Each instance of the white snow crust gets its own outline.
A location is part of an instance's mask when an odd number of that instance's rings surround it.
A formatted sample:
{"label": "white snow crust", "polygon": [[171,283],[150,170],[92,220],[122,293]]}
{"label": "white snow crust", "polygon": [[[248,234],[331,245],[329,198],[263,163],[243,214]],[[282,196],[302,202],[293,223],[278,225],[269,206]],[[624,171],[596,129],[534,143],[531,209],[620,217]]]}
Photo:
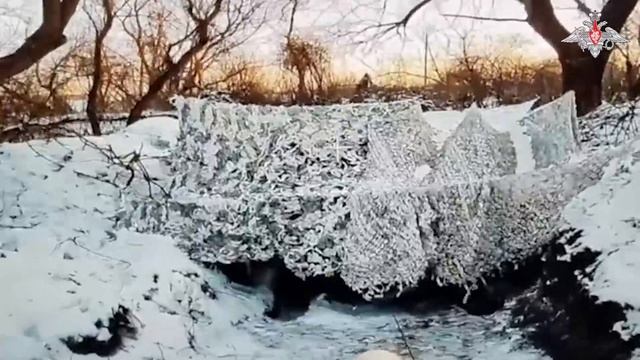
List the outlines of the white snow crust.
{"label": "white snow crust", "polygon": [[[111,181],[123,187],[128,173],[109,163],[101,152],[76,138],[61,138],[52,140],[0,145],[0,282],[0,359],[101,359],[94,355],[73,355],[58,339],[66,336],[99,334],[93,322],[107,318],[120,303],[131,308],[140,329],[137,339],[126,339],[124,350],[109,358],[113,360],[148,359],[350,359],[368,349],[384,349],[406,355],[392,314],[365,309],[354,310],[331,307],[319,299],[305,316],[288,323],[275,323],[261,317],[269,297],[266,293],[231,286],[218,274],[204,270],[184,252],[185,242],[162,234],[144,234],[135,230],[160,229],[167,213],[160,190],[153,188],[154,201],[149,198],[147,182],[137,178],[127,189],[116,188]],[[515,257],[538,245],[550,223],[563,223],[585,231],[572,253],[588,247],[603,253],[593,268],[593,280],[585,279],[585,286],[601,300],[628,304],[627,320],[614,328],[626,337],[640,332],[640,286],[637,274],[640,269],[640,201],[640,140],[633,140],[633,133],[605,138],[580,126],[582,149],[553,167],[530,172],[537,163],[526,128],[518,122],[532,105],[522,105],[479,111],[497,133],[509,132],[516,151],[516,169],[513,174],[440,187],[429,183],[445,142],[464,120],[460,112],[442,112],[443,117],[460,120],[439,143],[442,128],[429,112],[419,118],[435,136],[415,146],[415,156],[398,160],[408,173],[421,173],[421,179],[405,177],[398,187],[385,178],[384,165],[357,184],[374,184],[380,179],[378,186],[362,187],[341,201],[378,201],[402,216],[402,206],[432,205],[419,199],[448,199],[451,207],[426,210],[414,221],[407,215],[398,219],[432,225],[434,212],[453,218],[459,211],[469,212],[476,221],[451,227],[448,245],[454,249],[464,241],[453,234],[474,233],[491,223],[482,217],[501,212],[485,208],[507,203],[507,213],[520,208],[512,199],[456,203],[460,193],[494,197],[503,190],[526,203],[534,199],[557,212],[548,223],[529,210],[519,210],[522,223],[511,228],[502,223],[483,231],[513,233],[515,228],[528,231],[527,241],[509,243]],[[454,312],[424,318],[395,315],[411,341],[417,359],[452,359],[470,355],[475,359],[542,359],[538,352],[514,347],[518,331],[504,331],[505,313],[481,319]],[[119,156],[142,149],[146,170],[183,202],[190,195],[193,203],[206,202],[208,175],[200,165],[185,168],[190,177],[201,180],[203,192],[191,193],[175,185],[182,181],[168,168],[192,164],[205,156],[195,150],[182,165],[175,163],[176,151],[198,145],[201,140],[181,132],[179,126],[192,126],[169,118],[147,119],[114,135],[86,138],[104,149],[110,145]],[[369,283],[363,274],[374,268],[399,268],[404,277],[416,252],[431,264],[442,260],[441,277],[457,279],[464,271],[477,272],[476,264],[493,263],[497,252],[480,236],[475,238],[479,245],[465,248],[461,272],[446,248],[432,248],[407,236],[406,246],[371,247],[370,262],[354,259],[358,267],[350,267],[353,284],[385,284],[389,277]],[[371,224],[364,206],[357,206],[353,224]],[[131,209],[165,211],[161,216],[130,216]],[[551,208],[544,198],[550,188],[556,189],[552,197],[557,201]],[[332,198],[310,186],[309,196]],[[205,284],[216,291],[217,299],[211,299],[203,289]],[[392,227],[380,222],[381,235],[392,233]],[[384,261],[406,255],[405,263]],[[258,199],[269,187],[253,193]],[[344,151],[358,160],[359,152]],[[518,149],[530,148],[528,157]],[[413,246],[424,251],[405,252]],[[593,121],[606,124],[604,116]],[[436,260],[423,254],[437,253]],[[284,141],[273,135],[272,142]],[[385,211],[384,205],[371,210]],[[192,109],[201,109],[188,100]],[[353,249],[363,249],[356,241]],[[338,202],[327,202],[336,209]],[[412,183],[427,183],[413,188]],[[523,166],[519,159],[529,159]],[[324,224],[322,217],[314,224]]]}
{"label": "white snow crust", "polygon": [[573,253],[588,248],[602,253],[593,268],[593,280],[585,279],[585,284],[593,295],[597,295],[600,301],[613,301],[632,307],[626,310],[628,321],[617,328],[625,337],[640,333],[640,251],[640,139],[624,146],[628,148],[624,157],[614,159],[607,168],[602,181],[583,192],[571,202],[564,212],[564,216],[571,225],[585,232],[577,245],[572,249]]}
{"label": "white snow crust", "polygon": [[[0,359],[17,360],[104,359],[97,356],[72,354],[58,339],[69,336],[106,334],[97,330],[93,323],[99,318],[105,321],[119,304],[130,308],[139,331],[136,339],[126,339],[122,350],[108,359],[115,360],[170,359],[250,359],[285,360],[303,359],[320,360],[351,359],[369,349],[385,349],[406,356],[406,349],[396,327],[396,319],[411,340],[412,352],[419,359],[453,359],[471,355],[476,359],[510,358],[519,360],[540,359],[539,352],[524,348],[514,349],[519,336],[516,330],[504,330],[506,314],[483,318],[467,316],[457,311],[432,315],[427,318],[381,312],[365,308],[354,310],[330,307],[323,301],[316,302],[305,316],[287,323],[269,321],[261,316],[270,298],[265,292],[233,287],[219,274],[205,270],[192,261],[169,236],[144,234],[114,227],[114,223],[121,215],[121,196],[135,193],[141,199],[148,195],[147,183],[137,177],[126,190],[127,172],[111,164],[100,151],[77,138],[61,138],[53,140],[0,145],[0,283],[3,289],[0,303]],[[141,149],[146,170],[167,188],[172,180],[163,163],[177,144],[178,123],[172,119],[155,118],[142,121],[117,134],[86,139],[106,150],[109,146],[120,156]],[[215,301],[202,289],[206,284],[217,294]],[[153,198],[160,198],[161,192],[153,187]],[[121,189],[105,182],[111,180]]]}

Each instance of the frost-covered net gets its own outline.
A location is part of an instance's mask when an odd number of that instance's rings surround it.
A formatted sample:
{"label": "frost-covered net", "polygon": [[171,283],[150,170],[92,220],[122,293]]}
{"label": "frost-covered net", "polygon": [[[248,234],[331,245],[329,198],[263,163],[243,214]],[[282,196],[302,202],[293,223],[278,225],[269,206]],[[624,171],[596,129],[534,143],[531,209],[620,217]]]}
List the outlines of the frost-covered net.
{"label": "frost-covered net", "polygon": [[372,295],[382,293],[397,284],[412,285],[423,276],[426,268],[432,268],[436,277],[440,282],[472,287],[483,275],[495,270],[500,263],[518,261],[537,252],[543,244],[552,239],[562,222],[560,217],[561,209],[577,194],[600,179],[602,170],[614,154],[602,154],[589,160],[555,169],[546,169],[536,172],[470,182],[395,189],[385,188],[362,188],[351,195],[355,205],[352,209],[349,235],[353,237],[346,243],[342,276],[353,288]]}
{"label": "frost-covered net", "polygon": [[515,146],[509,134],[498,132],[483,120],[480,113],[476,107],[472,107],[467,113],[464,119],[449,138],[445,142],[431,177],[426,177],[426,181],[443,183],[471,181],[489,177],[496,177],[511,174],[515,174],[517,166]]}
{"label": "frost-covered net", "polygon": [[570,156],[578,150],[579,141],[578,137],[577,118],[575,106],[575,96],[574,92],[568,92],[557,100],[532,111],[519,123],[526,129],[525,133],[531,138],[531,145],[535,163],[535,169],[545,168],[549,166],[564,162],[568,160]]}
{"label": "frost-covered net", "polygon": [[[180,239],[181,245],[196,260],[225,263],[282,256],[287,266],[300,277],[339,274],[347,284],[368,298],[416,284],[429,268],[440,282],[473,287],[483,276],[505,261],[516,261],[537,251],[540,245],[550,240],[561,224],[560,211],[573,196],[602,177],[602,169],[613,154],[600,154],[580,163],[567,163],[568,157],[577,147],[571,121],[575,120],[572,95],[549,105],[556,126],[539,114],[522,123],[530,137],[537,171],[516,175],[516,151],[510,135],[491,129],[477,111],[471,111],[439,152],[432,140],[432,128],[422,119],[419,106],[413,102],[319,107],[268,107],[215,103],[204,100],[177,101],[181,117],[181,134],[172,161],[174,180],[170,190],[173,197],[166,202],[134,200],[128,204],[126,224],[141,231],[161,231]],[[413,178],[416,171],[425,164],[432,169],[419,183]],[[550,141],[543,134],[560,130]]]}

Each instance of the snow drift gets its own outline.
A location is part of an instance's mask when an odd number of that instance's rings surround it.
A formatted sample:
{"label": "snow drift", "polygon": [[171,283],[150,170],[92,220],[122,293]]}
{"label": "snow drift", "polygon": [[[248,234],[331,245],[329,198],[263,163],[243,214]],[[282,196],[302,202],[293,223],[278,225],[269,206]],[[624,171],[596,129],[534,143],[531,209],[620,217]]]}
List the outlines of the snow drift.
{"label": "snow drift", "polygon": [[[521,332],[505,327],[506,311],[485,317],[468,316],[456,310],[420,317],[365,308],[350,311],[317,300],[303,317],[289,322],[274,322],[262,316],[270,295],[233,286],[219,274],[205,270],[176,248],[172,237],[142,234],[113,228],[113,220],[133,220],[132,227],[159,229],[169,234],[187,230],[176,211],[207,210],[196,202],[205,202],[210,194],[204,186],[202,196],[180,185],[176,172],[166,172],[165,156],[175,167],[180,154],[175,148],[179,124],[172,119],[146,119],[114,135],[87,139],[104,149],[111,147],[119,157],[138,150],[151,176],[168,189],[174,188],[167,204],[158,190],[150,200],[147,181],[136,178],[126,190],[126,213],[120,208],[119,197],[123,191],[112,183],[123,185],[129,175],[80,138],[69,138],[0,145],[0,174],[4,175],[0,191],[0,280],[4,291],[0,301],[0,358],[20,360],[39,358],[62,359],[77,358],[60,340],[81,335],[106,339],[108,334],[94,324],[98,318],[104,322],[120,304],[128,307],[136,315],[137,338],[125,340],[122,351],[110,357],[115,360],[153,358],[184,359],[236,358],[241,359],[350,359],[368,349],[381,348],[401,354],[405,346],[395,324],[399,321],[417,359],[449,359],[454,357],[540,359],[540,353],[518,345]],[[493,129],[511,134],[518,164],[514,174],[469,182],[468,188],[512,185],[515,190],[563,170],[565,175],[581,169],[601,180],[575,196],[565,190],[555,189],[571,198],[569,205],[557,213],[572,226],[584,230],[584,236],[567,251],[571,253],[590,248],[602,253],[584,280],[589,292],[602,300],[623,304],[628,318],[613,327],[626,337],[640,333],[639,277],[633,276],[640,268],[639,229],[640,141],[636,141],[615,150],[591,151],[585,147],[554,167],[535,171],[535,159],[527,129],[516,120],[524,118],[530,103],[481,112],[481,116]],[[422,171],[425,177],[397,185],[387,180],[382,196],[396,192],[411,199],[448,189],[454,194],[467,183],[439,184],[429,171]],[[447,135],[431,113],[424,114],[436,134],[436,151],[425,168],[435,168],[444,144],[469,112],[440,114],[449,119],[460,117]],[[379,188],[359,179],[360,188],[349,201],[365,199]],[[397,264],[397,255],[384,245],[370,259]],[[495,245],[502,249],[517,245],[528,251],[534,244],[505,242]],[[585,339],[573,333],[564,334],[596,346],[590,334]],[[275,244],[264,243],[265,252],[249,252],[252,256],[269,253]],[[584,161],[591,156],[598,164],[612,158],[604,168]],[[562,186],[569,188],[584,181],[578,176],[566,175],[577,180]],[[488,206],[484,200],[468,207],[469,211]],[[337,272],[344,271],[344,257],[337,257]],[[197,177],[202,165],[186,163]],[[193,210],[184,199],[188,194],[193,197]],[[240,247],[245,238],[240,231],[236,238]],[[432,229],[438,229],[444,220],[434,221]],[[540,183],[534,195],[546,191]],[[149,214],[130,214],[132,208]],[[182,132],[180,143],[190,138]],[[82,358],[99,359],[98,355],[87,355]],[[356,279],[361,279],[357,269],[352,270]],[[168,215],[173,219],[165,224],[161,223]],[[212,218],[205,218],[201,224],[208,225]],[[359,216],[368,216],[357,208]],[[181,246],[190,246],[183,238]]]}
{"label": "snow drift", "polygon": [[[149,198],[147,182],[139,175],[125,188],[129,173],[104,156],[109,150],[122,159],[137,151],[150,176],[164,187],[172,181],[162,163],[176,144],[179,122],[166,118],[154,118],[141,121],[116,134],[101,137],[65,138],[14,144],[0,144],[0,173],[3,177],[0,187],[0,283],[3,287],[0,303],[0,359],[21,360],[44,359],[106,359],[95,354],[73,354],[63,341],[85,337],[108,342],[113,338],[105,327],[120,305],[131,310],[132,324],[138,329],[135,338],[128,338],[111,350],[110,360],[153,359],[312,359],[352,359],[368,349],[384,349],[403,355],[406,349],[395,322],[400,323],[411,343],[413,354],[420,359],[448,359],[472,355],[478,359],[492,359],[510,356],[519,359],[540,359],[540,353],[531,347],[514,349],[513,338],[518,336],[517,330],[503,329],[505,317],[471,317],[457,310],[420,318],[401,313],[393,314],[372,308],[355,310],[331,307],[324,301],[316,302],[305,316],[286,323],[264,319],[263,312],[271,297],[262,291],[242,288],[229,284],[224,275],[204,269],[175,247],[175,240],[168,236],[148,235],[114,227],[114,221],[122,216],[119,199],[123,191],[137,199]],[[163,193],[154,185],[153,198],[160,199]]]}

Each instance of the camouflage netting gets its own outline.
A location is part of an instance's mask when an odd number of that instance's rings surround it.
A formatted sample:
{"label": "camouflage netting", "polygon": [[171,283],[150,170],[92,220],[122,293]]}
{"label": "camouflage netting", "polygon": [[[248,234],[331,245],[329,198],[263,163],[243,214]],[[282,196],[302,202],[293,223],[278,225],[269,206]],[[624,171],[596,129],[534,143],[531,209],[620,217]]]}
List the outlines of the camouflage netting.
{"label": "camouflage netting", "polygon": [[432,182],[439,182],[443,184],[476,180],[491,177],[498,177],[516,173],[517,162],[516,150],[509,134],[498,132],[485,122],[476,108],[469,109],[464,119],[453,133],[445,142],[432,173],[425,181]]}
{"label": "camouflage netting", "polygon": [[[390,290],[415,285],[430,268],[438,281],[470,288],[505,261],[517,261],[538,251],[541,245],[551,240],[561,225],[561,211],[573,196],[599,180],[613,153],[604,153],[582,162],[569,162],[569,156],[577,149],[573,94],[535,111],[521,122],[525,133],[530,136],[534,162],[529,172],[516,174],[516,150],[509,134],[497,132],[483,121],[479,111],[470,108],[465,119],[440,150],[433,144],[431,127],[421,119],[420,107],[413,102],[316,107],[268,107],[215,103],[204,100],[177,100],[181,116],[181,133],[172,161],[171,199],[162,203],[143,198],[129,201],[124,225],[143,231],[163,232],[179,239],[182,247],[196,260],[227,263],[249,260],[265,260],[278,254],[298,277],[339,274],[347,284],[368,298],[383,296]],[[413,175],[424,165],[433,170],[418,181]]]}
{"label": "camouflage netting", "polygon": [[569,160],[570,156],[579,149],[579,130],[577,124],[577,119],[574,93],[570,92],[556,100],[531,112],[519,122],[525,129],[525,133],[530,136],[532,152],[535,163],[535,169],[539,169],[563,163]]}

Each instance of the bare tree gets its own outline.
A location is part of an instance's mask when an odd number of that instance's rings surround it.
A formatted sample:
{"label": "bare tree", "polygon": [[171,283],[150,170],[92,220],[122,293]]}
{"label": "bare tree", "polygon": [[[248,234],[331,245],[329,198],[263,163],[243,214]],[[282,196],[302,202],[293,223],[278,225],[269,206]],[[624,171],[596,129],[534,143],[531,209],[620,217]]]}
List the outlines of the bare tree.
{"label": "bare tree", "polygon": [[114,21],[116,14],[116,10],[114,4],[114,0],[102,0],[101,9],[103,14],[101,22],[93,16],[90,9],[85,5],[85,11],[89,18],[95,33],[95,41],[93,47],[93,63],[92,84],[87,97],[87,102],[86,113],[91,126],[93,135],[97,136],[101,135],[99,114],[98,116],[98,110],[103,101],[101,90],[103,86],[104,74],[103,66],[104,64],[104,44],[107,36],[113,26]]}
{"label": "bare tree", "polygon": [[[602,95],[602,82],[604,71],[612,52],[604,51],[595,59],[587,52],[582,51],[579,47],[572,44],[563,43],[562,40],[568,36],[569,32],[560,22],[556,16],[551,0],[516,0],[524,5],[527,15],[527,19],[507,18],[490,18],[467,15],[456,15],[456,16],[480,20],[507,21],[525,21],[548,43],[553,47],[561,64],[563,91],[575,90],[578,114],[582,115],[592,110],[601,103]],[[606,25],[619,32],[639,0],[608,0],[601,11],[602,19],[608,21]],[[431,2],[431,0],[422,0],[416,2],[401,20],[384,23],[380,23],[373,27],[369,26],[364,30],[370,30],[374,28],[386,33],[394,29],[405,27],[414,15],[422,8]],[[578,9],[583,12],[591,11],[581,0],[574,0]]]}
{"label": "bare tree", "polygon": [[30,120],[54,117],[67,114],[72,110],[67,91],[78,77],[75,65],[75,55],[81,47],[81,41],[77,41],[66,47],[64,52],[59,53],[44,62],[40,62],[26,71],[0,84],[0,125],[14,125],[20,123],[24,124]]}
{"label": "bare tree", "polygon": [[640,77],[638,77],[640,65],[639,53],[640,49],[640,11],[636,10],[629,18],[622,30],[622,33],[626,38],[635,40],[626,43],[622,46],[618,47],[617,55],[624,63],[624,82],[626,86],[626,92],[629,98],[634,99],[640,96]]}
{"label": "bare tree", "polygon": [[158,77],[163,68],[165,54],[170,42],[170,36],[169,31],[170,23],[179,21],[174,15],[173,11],[162,4],[152,0],[133,0],[129,7],[129,12],[123,19],[123,29],[133,42],[137,53],[136,64],[132,64],[132,68],[135,67],[136,74],[130,79],[136,82],[134,86],[129,86],[129,95],[138,98],[144,94],[146,85]]}
{"label": "bare tree", "polygon": [[37,30],[29,36],[19,48],[11,54],[0,58],[0,84],[12,77],[26,70],[50,53],[66,43],[66,39],[64,32],[72,16],[76,10],[80,0],[42,0],[42,9],[43,19],[41,24]]}
{"label": "bare tree", "polygon": [[323,45],[318,42],[305,40],[296,36],[287,39],[282,49],[282,63],[284,68],[296,74],[298,84],[296,96],[297,103],[308,103],[316,92],[321,92],[324,88],[326,81],[326,75],[328,74],[330,61],[328,51]]}
{"label": "bare tree", "polygon": [[[188,22],[184,34],[174,41],[167,44],[163,49],[161,70],[154,76],[145,92],[130,111],[127,123],[129,125],[137,121],[145,110],[153,103],[164,88],[173,81],[179,82],[179,77],[190,62],[201,52],[213,50],[217,54],[227,53],[231,49],[243,41],[233,37],[239,37],[240,31],[249,25],[250,21],[260,8],[262,3],[260,0],[216,0],[207,2],[196,0],[182,0],[182,6]],[[134,22],[140,23],[140,11],[134,17]]]}
{"label": "bare tree", "polygon": [[245,103],[255,103],[262,104],[267,103],[271,90],[265,85],[270,83],[265,77],[262,67],[258,66],[255,61],[243,57],[235,56],[224,60],[216,62],[219,74],[214,81],[210,81],[208,86],[211,90],[216,89],[224,88],[235,101],[239,101]]}
{"label": "bare tree", "polygon": [[[577,45],[569,46],[561,41],[570,34],[556,17],[550,0],[539,0],[535,2],[531,0],[518,0],[524,3],[528,16],[528,22],[536,32],[542,36],[556,51],[562,70],[563,91],[575,90],[576,96],[577,108],[580,115],[587,113],[600,105],[602,97],[602,80],[611,52],[604,51],[595,59],[588,53],[582,51]],[[602,18],[606,20],[608,26],[617,31],[620,31],[639,0],[609,0],[602,9]]]}
{"label": "bare tree", "polygon": [[[282,9],[283,16],[288,6],[292,6],[288,16],[288,29],[285,38],[286,40],[281,49],[282,65],[285,69],[295,74],[297,78],[297,90],[295,94],[296,102],[300,104],[307,103],[311,100],[312,96],[311,91],[309,88],[313,86],[313,81],[315,78],[318,89],[322,89],[324,78],[324,69],[328,63],[328,50],[318,42],[309,41],[304,39],[299,36],[294,35],[295,21],[297,14],[300,9],[301,4],[299,0],[289,0]],[[308,75],[311,75],[311,84],[306,84],[309,82]]]}

